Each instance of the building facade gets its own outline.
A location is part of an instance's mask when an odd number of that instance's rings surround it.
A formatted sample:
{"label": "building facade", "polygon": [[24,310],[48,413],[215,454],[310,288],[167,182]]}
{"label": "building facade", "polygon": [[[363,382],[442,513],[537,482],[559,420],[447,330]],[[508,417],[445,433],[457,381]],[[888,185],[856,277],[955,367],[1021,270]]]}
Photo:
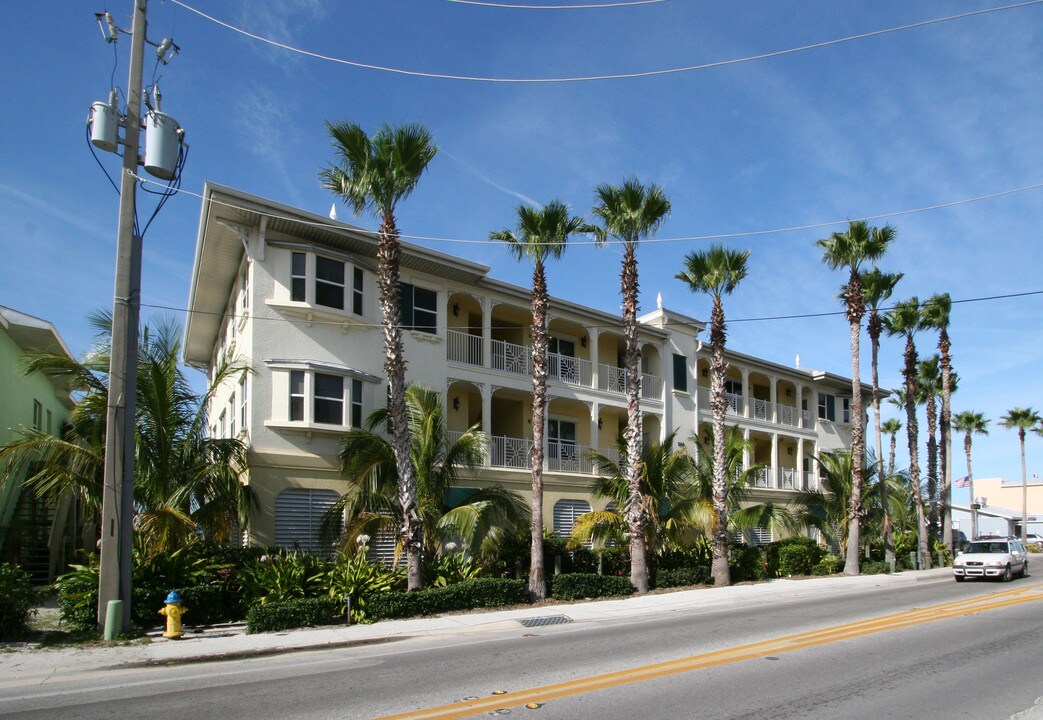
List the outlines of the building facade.
{"label": "building facade", "polygon": [[[0,447],[20,438],[19,428],[30,428],[58,436],[73,404],[65,383],[38,371],[27,375],[25,371],[26,352],[34,349],[56,352],[71,356],[60,335],[51,323],[0,305]],[[25,472],[11,473],[0,475],[0,561],[18,563],[39,582],[49,582],[64,565],[66,553],[73,543],[69,522],[74,511],[71,498],[58,499],[40,498],[21,489]]]}
{"label": "building facade", "polygon": [[[385,402],[384,356],[377,299],[375,241],[373,234],[230,188],[207,184],[202,208],[185,334],[185,361],[210,375],[225,357],[247,362],[253,371],[217,392],[208,411],[213,435],[244,438],[250,449],[246,479],[261,502],[251,521],[250,542],[268,545],[308,544],[310,523],[343,491],[336,458],[342,433]],[[527,496],[531,488],[530,290],[490,278],[485,265],[404,243],[401,264],[401,289],[407,380],[441,392],[450,432],[459,433],[476,424],[489,439],[489,458],[473,484],[477,487],[497,484]],[[544,515],[557,533],[568,533],[576,516],[599,506],[587,492],[594,470],[585,452],[594,447],[610,454],[627,421],[621,317],[564,300],[551,299]],[[753,444],[746,461],[764,465],[757,478],[753,501],[781,501],[796,490],[818,486],[814,455],[850,446],[850,380],[830,374],[779,365],[729,351],[729,423],[738,425]],[[661,307],[640,318],[643,434],[646,440],[663,440],[672,430],[683,443],[699,432],[709,433],[709,351],[699,341],[705,323]]]}

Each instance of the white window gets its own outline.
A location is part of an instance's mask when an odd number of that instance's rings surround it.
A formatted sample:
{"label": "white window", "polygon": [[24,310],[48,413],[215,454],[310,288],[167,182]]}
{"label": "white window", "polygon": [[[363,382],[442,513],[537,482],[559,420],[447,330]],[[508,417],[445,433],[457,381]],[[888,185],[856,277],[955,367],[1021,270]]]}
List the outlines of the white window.
{"label": "white window", "polygon": [[355,427],[361,427],[363,415],[363,384],[361,380],[343,375],[301,370],[292,370],[289,374],[289,421]]}
{"label": "white window", "polygon": [[364,295],[364,273],[362,269],[339,259],[309,252],[292,252],[290,274],[290,300],[297,302],[304,302],[319,306],[341,310],[346,310],[349,291],[348,280],[350,267],[350,306],[351,312],[357,315],[362,315]]}
{"label": "white window", "polygon": [[247,427],[248,410],[247,395],[247,376],[244,374],[239,383],[239,398],[240,402],[239,407],[239,420],[241,429],[246,429]]}
{"label": "white window", "polygon": [[579,516],[591,512],[591,506],[584,500],[563,499],[555,503],[553,511],[553,525],[555,535],[566,537],[570,536],[576,520]]}
{"label": "white window", "polygon": [[847,398],[842,398],[842,423],[851,423],[851,399]]}
{"label": "white window", "polygon": [[43,407],[41,402],[34,400],[33,409],[33,428],[39,431],[43,429]]}
{"label": "white window", "polygon": [[227,437],[226,431],[227,427],[227,423],[226,414],[224,410],[221,411],[218,422],[218,433],[217,437],[222,438]]}
{"label": "white window", "polygon": [[235,402],[235,395],[234,391],[229,400],[227,413],[229,420],[229,436],[234,438],[237,434],[236,420],[237,416]]}
{"label": "white window", "polygon": [[825,420],[836,421],[836,410],[835,408],[836,400],[833,395],[819,392],[818,395],[818,417]]}
{"label": "white window", "polygon": [[240,278],[240,313],[245,315],[249,307],[249,262],[244,262]]}
{"label": "white window", "polygon": [[332,555],[332,544],[323,540],[321,530],[322,516],[337,502],[338,494],[330,490],[299,488],[283,490],[277,497],[275,503],[275,545],[282,548],[315,554],[326,557]]}
{"label": "white window", "polygon": [[400,295],[402,322],[402,328],[435,334],[437,330],[437,292],[429,289],[419,287],[406,283],[400,283]]}

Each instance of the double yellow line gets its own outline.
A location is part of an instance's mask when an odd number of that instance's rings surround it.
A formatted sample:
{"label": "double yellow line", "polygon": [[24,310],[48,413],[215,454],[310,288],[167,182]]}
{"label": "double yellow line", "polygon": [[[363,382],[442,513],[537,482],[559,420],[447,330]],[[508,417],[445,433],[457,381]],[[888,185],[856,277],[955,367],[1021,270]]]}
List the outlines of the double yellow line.
{"label": "double yellow line", "polygon": [[498,709],[548,701],[691,671],[698,670],[835,642],[1035,601],[1043,600],[1043,584],[1035,583],[973,599],[966,599],[882,616],[862,621],[807,632],[702,654],[494,696],[467,700],[451,704],[382,717],[377,720],[452,720]]}

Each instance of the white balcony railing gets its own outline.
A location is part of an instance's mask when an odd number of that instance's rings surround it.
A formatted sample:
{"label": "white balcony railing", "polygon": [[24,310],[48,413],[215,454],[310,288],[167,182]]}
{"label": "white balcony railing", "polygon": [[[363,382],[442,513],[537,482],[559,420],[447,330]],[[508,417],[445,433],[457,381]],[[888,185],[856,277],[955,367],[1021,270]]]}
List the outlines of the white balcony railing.
{"label": "white balcony railing", "polygon": [[790,468],[780,468],[779,473],[779,489],[792,490],[801,489],[799,485],[800,481],[800,474],[796,469]]}
{"label": "white balcony railing", "polygon": [[663,380],[659,377],[645,373],[641,377],[641,383],[642,398],[649,399],[661,400],[663,396]]}
{"label": "white balcony railing", "polygon": [[593,465],[586,457],[588,448],[571,441],[551,439],[547,443],[546,464],[548,470],[558,472],[567,472],[593,474]]}
{"label": "white balcony railing", "polygon": [[802,418],[800,410],[793,406],[778,403],[776,406],[776,417],[779,424],[787,425],[793,427],[800,427]]}
{"label": "white balcony railing", "polygon": [[482,352],[482,337],[455,330],[447,330],[447,344],[448,360],[480,367],[483,363]]}
{"label": "white balcony railing", "polygon": [[807,471],[803,473],[804,484],[803,485],[803,489],[808,490],[817,490],[817,480],[814,472]]}
{"label": "white balcony railing", "polygon": [[763,467],[754,471],[751,478],[751,483],[753,487],[762,488],[774,488],[773,477],[773,468],[767,467]]}
{"label": "white balcony railing", "polygon": [[490,442],[490,465],[494,467],[515,468],[525,469],[531,467],[530,457],[532,444],[531,440],[520,438],[515,438],[503,436],[493,436]]}
{"label": "white balcony railing", "polygon": [[584,359],[556,353],[548,353],[548,375],[550,379],[573,385],[588,387],[592,387],[592,363]]}
{"label": "white balcony railing", "polygon": [[773,421],[771,413],[771,405],[769,401],[755,398],[751,400],[752,418],[763,421]]}
{"label": "white balcony railing", "polygon": [[625,393],[626,385],[625,369],[603,363],[598,365],[598,389],[623,394]]}
{"label": "white balcony railing", "polygon": [[492,369],[514,374],[529,375],[531,371],[531,352],[529,347],[498,340],[492,340]]}

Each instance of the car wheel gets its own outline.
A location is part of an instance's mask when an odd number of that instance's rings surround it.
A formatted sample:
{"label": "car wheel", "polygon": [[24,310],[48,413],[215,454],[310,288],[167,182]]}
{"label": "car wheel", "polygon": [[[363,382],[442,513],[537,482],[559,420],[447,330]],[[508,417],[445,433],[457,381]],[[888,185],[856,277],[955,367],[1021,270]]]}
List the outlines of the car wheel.
{"label": "car wheel", "polygon": [[1024,578],[1028,577],[1028,562],[1026,559],[1023,564],[1022,568],[1019,574],[1019,577]]}
{"label": "car wheel", "polygon": [[954,576],[955,581],[959,583],[960,582],[964,582],[965,578],[966,577],[962,576],[956,575],[958,576]]}
{"label": "car wheel", "polygon": [[1004,582],[1011,582],[1013,578],[1013,574],[1009,564],[1005,568],[1001,580]]}

